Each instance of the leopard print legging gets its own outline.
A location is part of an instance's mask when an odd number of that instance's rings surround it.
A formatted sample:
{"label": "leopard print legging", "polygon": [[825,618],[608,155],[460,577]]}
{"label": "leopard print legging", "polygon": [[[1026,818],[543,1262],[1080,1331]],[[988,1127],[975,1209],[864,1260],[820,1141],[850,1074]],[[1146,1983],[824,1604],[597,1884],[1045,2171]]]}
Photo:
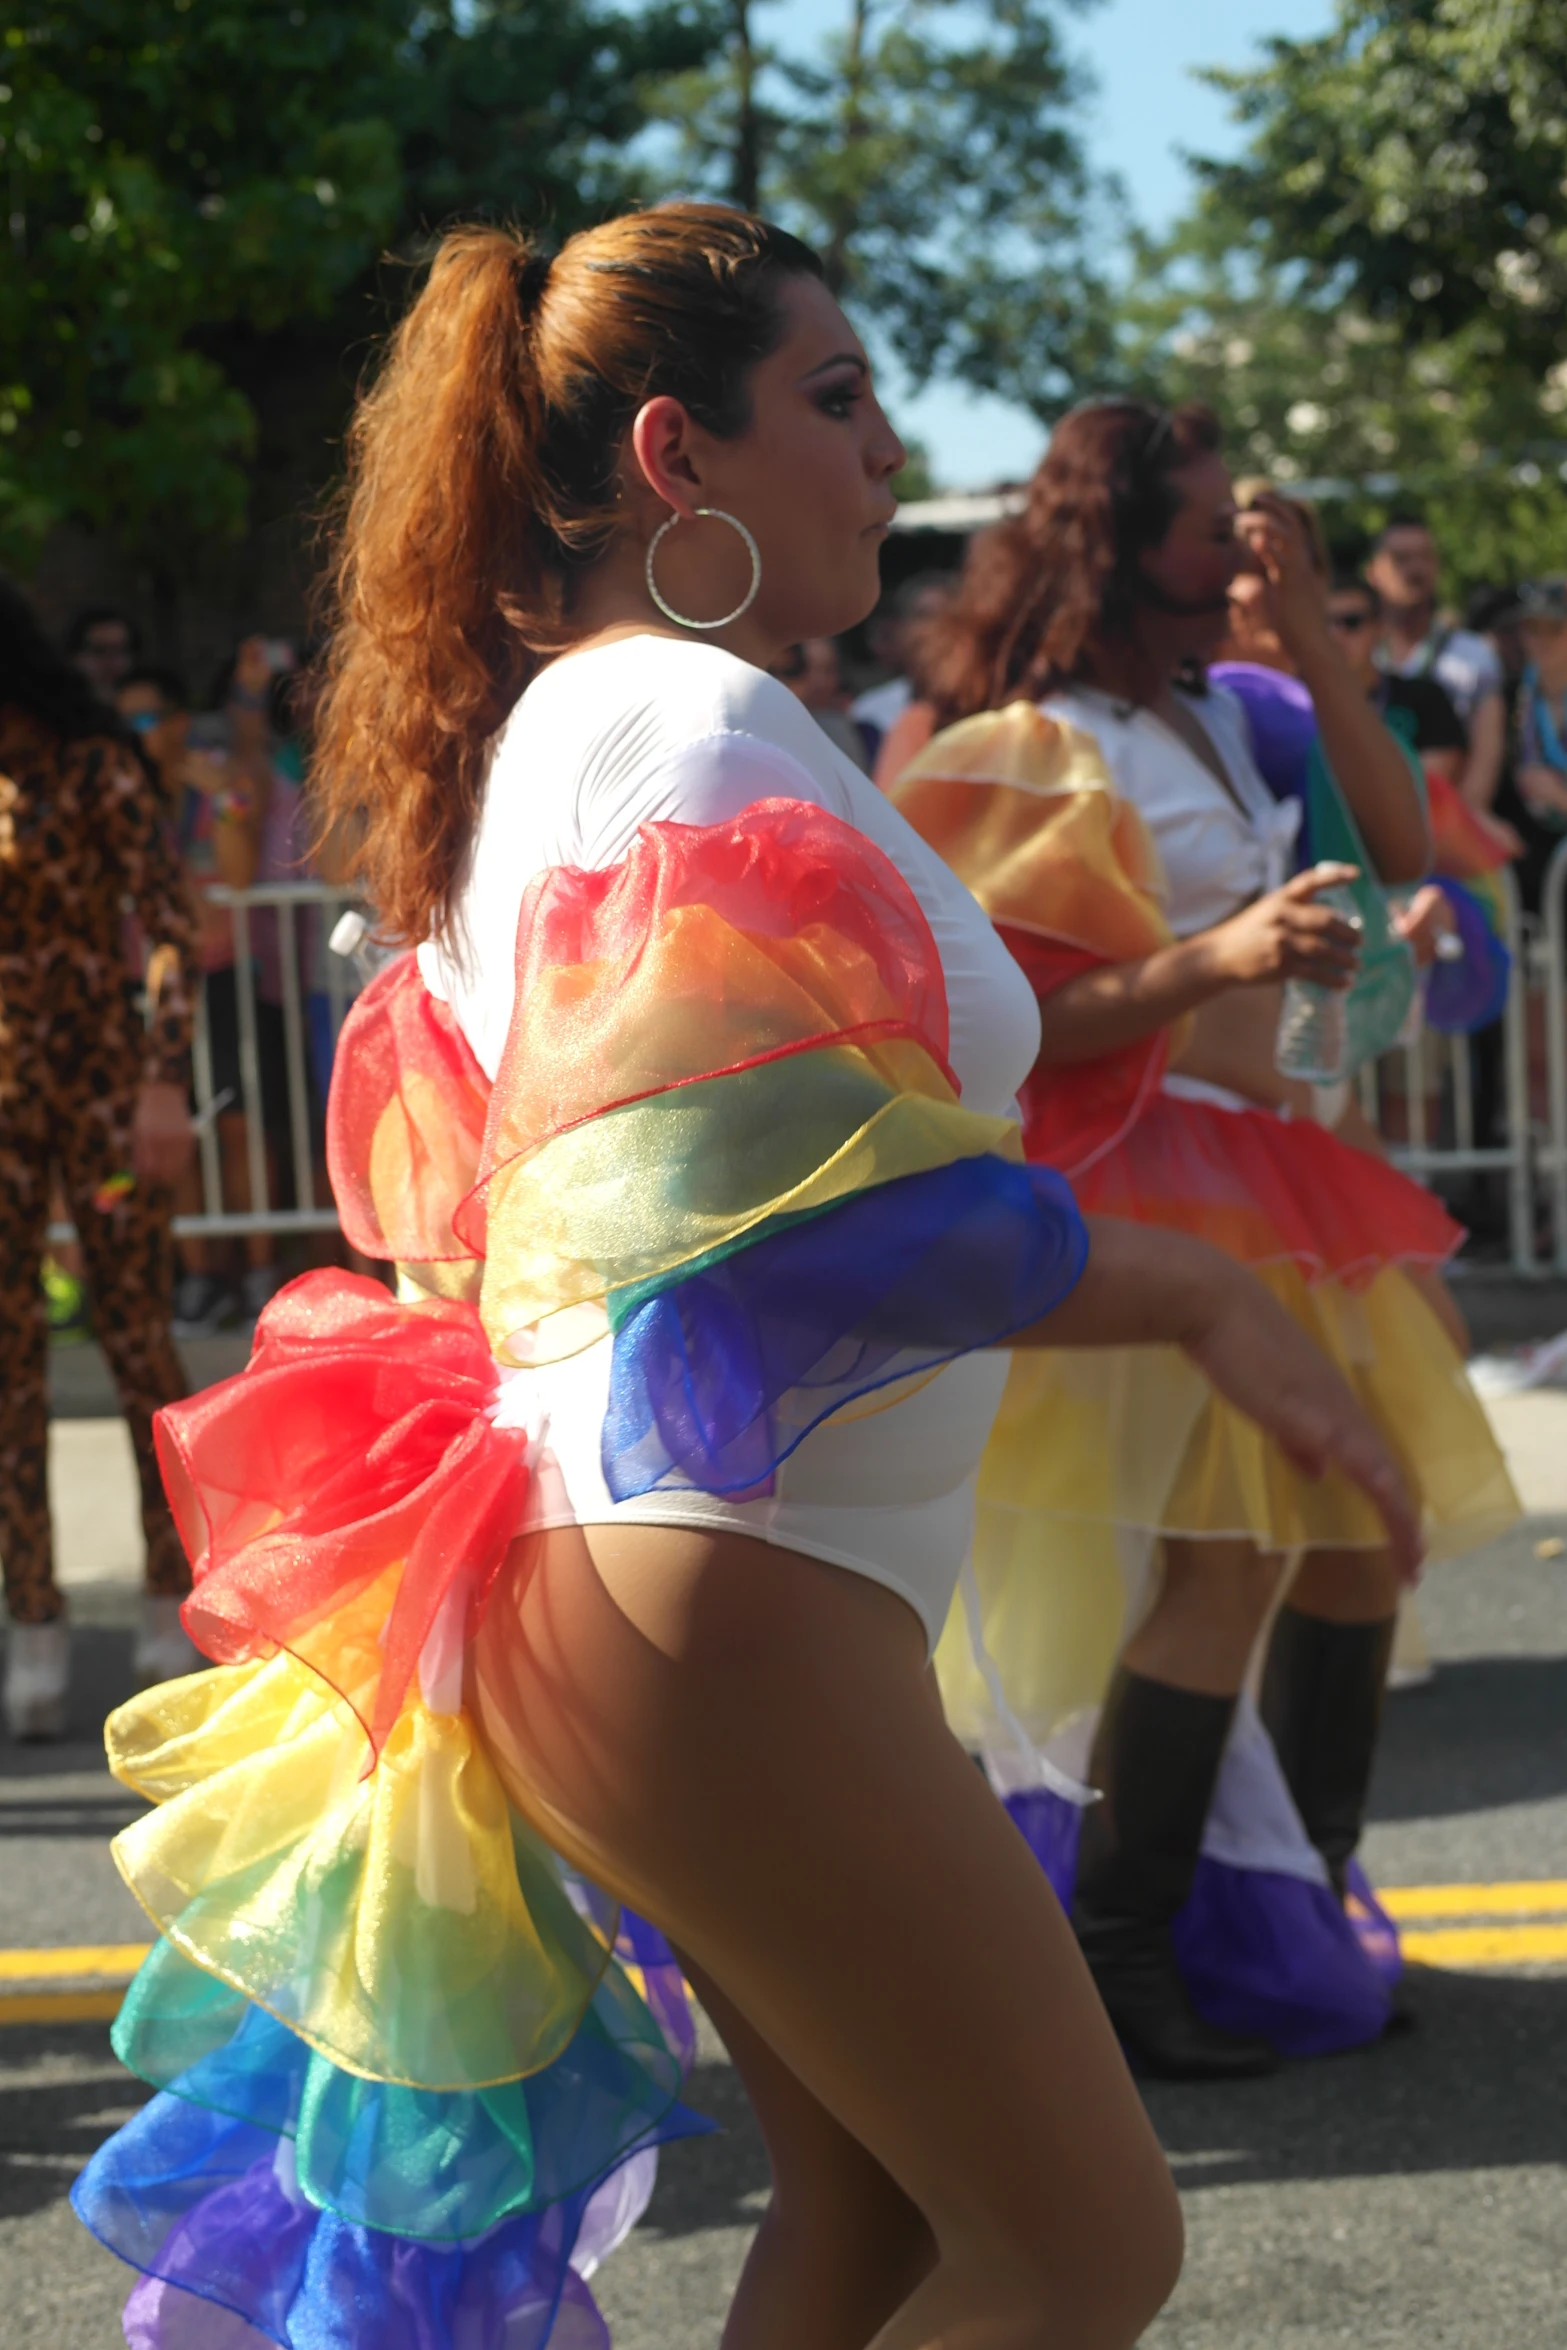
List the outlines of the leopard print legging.
{"label": "leopard print legging", "polygon": [[[148,1588],[169,1595],[189,1588],[185,1558],[161,1489],[151,1432],[153,1413],[185,1392],[169,1328],[172,1298],[171,1197],[141,1183],[102,1211],[93,1202],[100,1185],[132,1166],[131,1121],[142,1084],[186,1085],[195,933],[193,909],[150,774],[127,744],[97,733],[69,741],[27,708],[0,702],[0,1555],[12,1621],[44,1622],[63,1606],[53,1571],[47,1480],[47,1309],[39,1282],[53,1176],[61,1180],[81,1239],[97,1332],[115,1375],[139,1468]],[[127,1002],[126,910],[134,910],[148,959],[150,1007],[145,1025]]]}
{"label": "leopard print legging", "polygon": [[[149,1591],[177,1595],[189,1589],[189,1569],[164,1496],[152,1439],[152,1414],[187,1391],[169,1331],[173,1287],[172,1196],[139,1184],[105,1212],[94,1206],[94,1195],[108,1177],[128,1167],[134,1092],[95,1093],[86,1079],[77,1086],[24,1086],[0,1116],[0,1546],[8,1611],[15,1622],[42,1622],[63,1605],[54,1578],[47,1477],[47,1306],[39,1279],[54,1171],[60,1178],[81,1243],[95,1330],[113,1372],[137,1461]],[[128,1037],[116,1056],[119,1071],[135,1067],[135,1045]]]}

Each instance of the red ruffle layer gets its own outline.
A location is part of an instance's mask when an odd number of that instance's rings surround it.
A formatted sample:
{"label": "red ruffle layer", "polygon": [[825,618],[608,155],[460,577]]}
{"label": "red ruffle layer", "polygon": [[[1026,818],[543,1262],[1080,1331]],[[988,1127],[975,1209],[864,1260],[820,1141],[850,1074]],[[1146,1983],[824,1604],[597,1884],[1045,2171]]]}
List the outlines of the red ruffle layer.
{"label": "red ruffle layer", "polygon": [[1075,1173],[1072,1183],[1082,1210],[1182,1231],[1209,1241],[1249,1266],[1292,1260],[1308,1279],[1335,1278],[1351,1286],[1365,1286],[1388,1265],[1438,1265],[1451,1255],[1464,1235],[1434,1196],[1383,1161],[1348,1145],[1308,1120],[1285,1120],[1261,1110],[1232,1111],[1160,1092],[1114,1149]]}

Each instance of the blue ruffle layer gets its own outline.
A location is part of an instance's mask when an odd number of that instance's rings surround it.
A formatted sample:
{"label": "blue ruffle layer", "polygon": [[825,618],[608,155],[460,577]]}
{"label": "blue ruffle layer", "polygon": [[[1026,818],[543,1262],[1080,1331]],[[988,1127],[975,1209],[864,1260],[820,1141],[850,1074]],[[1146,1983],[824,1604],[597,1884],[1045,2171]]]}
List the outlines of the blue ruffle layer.
{"label": "blue ruffle layer", "polygon": [[874,1187],[823,1213],[798,1219],[648,1294],[610,1302],[616,1329],[602,1455],[606,1480],[616,1500],[675,1486],[727,1494],[765,1491],[776,1467],[819,1421],[868,1392],[1004,1340],[1049,1312],[1073,1289],[1087,1261],[1088,1238],[1068,1184],[1051,1170],[984,1155]]}
{"label": "blue ruffle layer", "polygon": [[567,2051],[538,2075],[494,2089],[456,2094],[415,2091],[367,2081],[332,2067],[283,2026],[161,1944],[138,1978],[114,2033],[121,2059],[163,2091],[96,2153],[72,2191],[77,2215],[109,2249],[169,2289],[133,2296],[136,2341],[168,2350],[199,2340],[188,2297],[229,2312],[288,2350],[543,2350],[560,2307],[571,2305],[570,2350],[599,2339],[592,2298],[570,2268],[585,2213],[616,2173],[663,2142],[712,2127],[677,2101],[694,2042],[676,1961],[655,1929],[626,1914],[616,1957],[642,1970],[645,2005],[617,1967],[607,1975]]}

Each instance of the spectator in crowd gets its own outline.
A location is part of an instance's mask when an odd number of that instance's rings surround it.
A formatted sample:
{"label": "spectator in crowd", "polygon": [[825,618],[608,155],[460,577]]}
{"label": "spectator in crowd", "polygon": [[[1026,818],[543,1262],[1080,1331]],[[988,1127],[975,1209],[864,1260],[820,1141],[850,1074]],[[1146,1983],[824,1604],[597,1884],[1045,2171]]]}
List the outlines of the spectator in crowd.
{"label": "spectator in crowd", "polygon": [[785,683],[811,713],[824,733],[863,772],[869,772],[870,763],[864,734],[847,709],[837,645],[830,639],[812,639],[792,647],[771,672]]}
{"label": "spectator in crowd", "polygon": [[1526,660],[1517,696],[1515,776],[1519,794],[1535,819],[1558,837],[1567,832],[1567,577],[1555,576],[1524,584],[1516,599],[1516,618]]}
{"label": "spectator in crowd", "polygon": [[1503,670],[1507,748],[1494,812],[1518,833],[1524,847],[1513,868],[1521,904],[1530,913],[1539,914],[1545,873],[1563,835],[1545,812],[1537,812],[1520,791],[1518,777],[1521,748],[1521,703],[1530,657],[1522,632],[1524,590],[1515,584],[1486,587],[1471,597],[1465,613],[1466,627],[1487,637],[1497,651]]}
{"label": "spectator in crowd", "polygon": [[114,705],[140,744],[158,793],[165,818],[179,838],[184,829],[184,805],[202,756],[190,750],[189,693],[182,675],[172,667],[135,663],[112,695]]}
{"label": "spectator in crowd", "polygon": [[1491,809],[1502,773],[1506,743],[1504,679],[1500,657],[1485,637],[1440,620],[1437,608],[1439,569],[1434,539],[1423,521],[1407,517],[1390,522],[1376,540],[1366,574],[1381,601],[1387,632],[1380,664],[1389,675],[1407,679],[1432,677],[1445,689],[1467,732],[1466,754],[1457,786],[1470,806],[1483,813]]}
{"label": "spectator in crowd", "polygon": [[66,631],[65,652],[100,702],[113,707],[119,688],[140,656],[140,634],[134,622],[124,613],[110,606],[92,606],[77,613]]}
{"label": "spectator in crowd", "polygon": [[[219,1104],[216,1129],[223,1208],[248,1213],[252,1200],[240,1047],[238,987],[233,916],[210,897],[214,885],[247,889],[257,878],[271,781],[265,712],[272,674],[264,641],[250,638],[234,662],[227,752],[193,746],[187,693],[176,673],[164,668],[134,668],[120,689],[119,713],[137,734],[154,768],[198,912],[197,954],[202,980],[212,1101]],[[253,1318],[277,1284],[275,1239],[268,1233],[251,1233],[239,1245],[241,1268],[235,1277],[231,1244],[192,1236],[179,1243],[181,1269],[174,1296],[174,1329],[180,1337],[208,1336],[234,1319]],[[288,1130],[286,1059],[281,1008],[257,990],[256,1031],[268,1188],[276,1198],[278,1133]],[[198,1214],[204,1205],[199,1174],[193,1165],[182,1178],[180,1211]]]}
{"label": "spectator in crowd", "polygon": [[1383,716],[1395,711],[1405,714],[1399,732],[1415,752],[1428,776],[1435,774],[1458,786],[1467,763],[1468,737],[1462,719],[1447,689],[1434,673],[1404,673],[1383,667],[1380,657],[1386,640],[1387,622],[1380,595],[1370,580],[1351,568],[1342,567],[1335,573],[1329,607],[1330,622],[1344,657]]}
{"label": "spectator in crowd", "polygon": [[[5,853],[0,859],[0,1493],[0,1548],[10,1620],[3,1699],[14,1736],[54,1738],[64,1733],[70,1656],[65,1604],[54,1577],[48,1501],[46,1309],[39,1279],[53,1177],[59,1176],[82,1244],[97,1333],[113,1371],[138,1464],[146,1553],[146,1592],[134,1661],[142,1678],[164,1679],[198,1662],[177,1618],[190,1573],[157,1473],[152,1415],[185,1392],[170,1332],[172,1190],[190,1154],[187,1094],[195,925],[167,825],[135,737],[48,641],[22,597],[0,586],[0,799],[5,815]],[[146,949],[145,1018],[134,1013],[125,983],[123,913],[133,906]]]}
{"label": "spectator in crowd", "polygon": [[850,714],[862,730],[869,764],[874,769],[883,741],[916,697],[917,687],[912,673],[914,648],[919,630],[939,620],[951,601],[955,584],[952,575],[928,571],[913,575],[887,596],[869,623],[867,633],[873,658],[888,674],[883,682],[860,694],[850,706]]}

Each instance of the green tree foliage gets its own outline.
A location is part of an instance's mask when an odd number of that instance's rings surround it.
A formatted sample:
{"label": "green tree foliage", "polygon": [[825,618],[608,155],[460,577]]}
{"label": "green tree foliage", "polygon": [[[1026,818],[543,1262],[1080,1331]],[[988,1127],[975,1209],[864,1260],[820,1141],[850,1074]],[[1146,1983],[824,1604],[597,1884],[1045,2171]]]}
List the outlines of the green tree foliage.
{"label": "green tree foliage", "polygon": [[1204,167],[1208,184],[1232,215],[1261,224],[1271,261],[1304,263],[1319,282],[1351,287],[1365,314],[1425,340],[1483,329],[1476,351],[1543,371],[1567,352],[1567,13],[1558,0],[1340,0],[1334,28],[1318,40],[1273,42],[1258,69],[1209,77],[1231,94],[1252,135],[1241,161]]}
{"label": "green tree foliage", "polygon": [[916,386],[940,372],[1006,396],[1048,419],[1107,361],[1111,345],[1109,300],[1093,260],[1092,239],[1112,211],[1113,192],[1090,173],[1078,129],[1084,86],[1065,50],[1054,0],[844,0],[843,23],[810,59],[789,56],[760,36],[759,20],[775,0],[728,0],[726,45],[710,66],[673,87],[666,103],[683,128],[686,177],[762,206],[821,250],[831,284],[893,349]]}
{"label": "green tree foliage", "polygon": [[1539,382],[1521,370],[1498,379],[1486,331],[1473,325],[1443,340],[1412,344],[1400,326],[1304,284],[1300,270],[1270,267],[1258,243],[1209,205],[1163,246],[1138,245],[1121,311],[1121,369],[1127,386],[1163,400],[1202,400],[1219,412],[1234,468],[1305,486],[1322,502],[1331,534],[1347,543],[1375,531],[1392,513],[1417,509],[1427,514],[1442,546],[1449,585],[1456,592],[1567,564],[1567,368]]}
{"label": "green tree foliage", "polygon": [[258,0],[0,0],[0,188],[8,198],[10,253],[0,275],[0,549],[18,562],[66,517],[107,533],[166,583],[189,571],[205,543],[246,528],[258,472],[280,477],[289,503],[319,478],[366,342],[387,317],[376,268],[385,250],[417,258],[432,227],[459,211],[514,215],[563,232],[619,203],[637,186],[625,153],[645,125],[647,87],[702,55],[712,33],[700,7],[676,1],[627,14],[597,0],[353,0],[331,8]]}
{"label": "green tree foliage", "polygon": [[1567,565],[1567,334],[1559,297],[1567,264],[1567,10],[1536,0],[1342,0],[1334,29],[1317,41],[1274,41],[1254,72],[1218,74],[1251,138],[1235,163],[1199,163],[1200,199],[1165,244],[1136,243],[1117,322],[1122,379],[1161,397],[1204,399],[1221,413],[1237,468],[1318,485],[1331,531],[1347,539],[1377,528],[1393,510],[1423,509],[1439,538],[1454,591]]}

